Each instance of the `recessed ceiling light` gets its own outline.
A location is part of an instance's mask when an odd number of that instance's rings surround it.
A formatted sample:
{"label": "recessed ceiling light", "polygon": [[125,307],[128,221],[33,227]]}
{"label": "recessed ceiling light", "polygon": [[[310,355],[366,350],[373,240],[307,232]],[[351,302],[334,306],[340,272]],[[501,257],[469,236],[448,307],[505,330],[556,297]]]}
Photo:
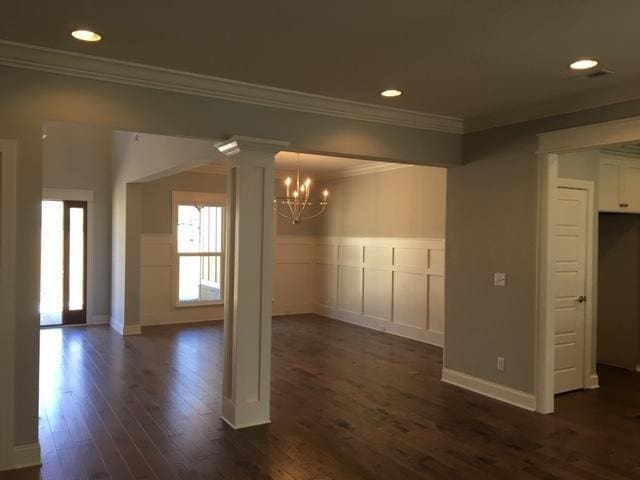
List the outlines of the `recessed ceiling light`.
{"label": "recessed ceiling light", "polygon": [[573,70],[585,70],[590,69],[598,65],[598,61],[590,58],[583,58],[575,61],[570,64],[570,68]]}
{"label": "recessed ceiling light", "polygon": [[76,39],[81,41],[90,42],[97,42],[101,40],[102,36],[95,32],[89,30],[83,29],[78,29],[71,32],[71,35]]}
{"label": "recessed ceiling light", "polygon": [[401,95],[403,93],[399,90],[393,89],[389,89],[381,92],[380,93],[381,96],[386,97],[397,97]]}

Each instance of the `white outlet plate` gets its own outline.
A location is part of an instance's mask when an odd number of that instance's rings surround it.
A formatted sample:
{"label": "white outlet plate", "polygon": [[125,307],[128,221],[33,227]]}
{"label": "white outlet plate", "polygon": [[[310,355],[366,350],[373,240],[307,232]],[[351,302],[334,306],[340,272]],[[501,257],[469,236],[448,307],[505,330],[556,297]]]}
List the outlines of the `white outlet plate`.
{"label": "white outlet plate", "polygon": [[506,285],[506,273],[494,273],[494,286],[503,287],[507,286]]}
{"label": "white outlet plate", "polygon": [[499,357],[501,356],[497,357],[497,370],[500,371],[504,371],[505,369],[505,361],[504,357]]}

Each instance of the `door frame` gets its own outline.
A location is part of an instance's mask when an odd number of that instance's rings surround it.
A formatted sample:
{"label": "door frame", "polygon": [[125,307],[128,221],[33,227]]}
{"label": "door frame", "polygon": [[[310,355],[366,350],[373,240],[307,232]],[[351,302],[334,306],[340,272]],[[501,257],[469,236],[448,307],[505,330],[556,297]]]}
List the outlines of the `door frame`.
{"label": "door frame", "polygon": [[0,310],[1,314],[0,319],[0,379],[2,383],[3,393],[0,397],[0,471],[14,468],[14,452],[15,434],[14,430],[15,388],[15,317],[16,232],[17,182],[17,142],[13,140],[6,140],[0,139],[0,165],[1,179],[0,192],[1,196],[0,227],[1,240],[0,245]]}
{"label": "door frame", "polygon": [[94,190],[73,189],[43,188],[42,195],[42,201],[50,200],[55,201],[77,201],[86,202],[87,206],[86,216],[87,214],[86,225],[87,232],[86,241],[86,282],[85,286],[86,292],[86,325],[106,323],[95,315],[93,298],[94,288],[93,282],[94,270]]}
{"label": "door frame", "polygon": [[[553,196],[560,182],[565,185],[572,180],[558,179],[558,154],[591,149],[613,147],[640,140],[640,117],[632,117],[623,119],[538,134],[538,214],[537,295],[535,340],[536,344],[535,359],[535,385],[536,411],[546,414],[553,413],[555,400],[554,387],[555,352],[553,340],[555,326],[551,300],[554,286],[551,273],[552,247],[552,231],[550,227],[554,222]],[[585,349],[590,351],[589,363],[585,363],[585,378],[588,371],[590,377],[585,379],[586,388],[598,388],[597,376],[594,376],[597,334],[596,328],[597,285],[592,277],[591,286],[591,308],[587,309],[591,316],[590,339],[587,346],[585,330]],[[594,269],[598,265],[591,265],[591,276]],[[595,200],[592,193],[591,198],[595,209]],[[594,217],[595,213],[589,217],[591,221]],[[589,255],[589,260],[593,260],[593,255]]]}

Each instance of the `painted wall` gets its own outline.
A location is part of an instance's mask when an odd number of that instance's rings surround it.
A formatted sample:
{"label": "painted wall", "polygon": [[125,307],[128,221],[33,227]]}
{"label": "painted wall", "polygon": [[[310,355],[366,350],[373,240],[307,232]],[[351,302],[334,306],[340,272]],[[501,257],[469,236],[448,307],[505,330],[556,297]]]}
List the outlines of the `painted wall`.
{"label": "painted wall", "polygon": [[622,214],[600,214],[599,247],[598,308],[598,362],[635,371],[640,361],[640,215]]}
{"label": "painted wall", "polygon": [[[463,138],[463,165],[450,167],[447,172],[446,265],[446,291],[445,308],[446,326],[444,367],[528,393],[534,393],[537,286],[538,188],[539,174],[537,134],[550,131],[640,115],[640,100],[467,134]],[[508,278],[507,288],[493,287],[494,272],[507,272]],[[501,372],[496,369],[496,357],[505,356],[505,371]]]}
{"label": "painted wall", "polygon": [[434,167],[408,167],[387,171],[317,182],[321,187],[330,189],[330,202],[326,214],[319,218],[316,234],[326,236],[402,237],[421,238],[445,238],[446,200],[446,169]]}
{"label": "painted wall", "polygon": [[112,190],[111,179],[112,133],[110,129],[96,126],[56,122],[46,122],[46,137],[43,141],[43,187],[50,188],[92,190],[94,194],[93,215],[93,263],[92,294],[93,316],[110,316],[111,292],[111,201]]}
{"label": "painted wall", "polygon": [[[18,140],[18,163],[17,196],[20,221],[17,232],[16,322],[15,334],[16,352],[15,417],[17,446],[37,442],[39,257],[32,253],[39,251],[40,207],[42,184],[42,127],[45,121],[60,121],[101,125],[117,129],[214,139],[236,134],[256,137],[290,140],[295,151],[332,155],[341,154],[390,161],[417,162],[427,164],[447,164],[460,162],[461,147],[460,136],[331,117],[231,102],[41,72],[2,67],[0,71],[0,137]],[[113,198],[114,212],[124,208],[124,194],[120,186]],[[122,249],[122,245],[115,241],[112,249]],[[118,260],[112,256],[112,265]]]}

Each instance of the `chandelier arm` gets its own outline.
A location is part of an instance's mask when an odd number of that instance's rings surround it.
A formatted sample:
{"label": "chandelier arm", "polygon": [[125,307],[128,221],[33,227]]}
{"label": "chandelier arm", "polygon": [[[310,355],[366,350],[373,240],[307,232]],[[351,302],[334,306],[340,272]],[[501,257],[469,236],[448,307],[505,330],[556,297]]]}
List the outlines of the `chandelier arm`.
{"label": "chandelier arm", "polygon": [[274,212],[278,215],[282,217],[290,220],[292,218],[290,217],[284,213],[283,213],[277,209],[278,208],[274,206]]}
{"label": "chandelier arm", "polygon": [[301,218],[301,220],[306,220],[311,219],[317,217],[323,213],[326,208],[327,203],[324,203],[319,211],[312,215],[307,217]]}

